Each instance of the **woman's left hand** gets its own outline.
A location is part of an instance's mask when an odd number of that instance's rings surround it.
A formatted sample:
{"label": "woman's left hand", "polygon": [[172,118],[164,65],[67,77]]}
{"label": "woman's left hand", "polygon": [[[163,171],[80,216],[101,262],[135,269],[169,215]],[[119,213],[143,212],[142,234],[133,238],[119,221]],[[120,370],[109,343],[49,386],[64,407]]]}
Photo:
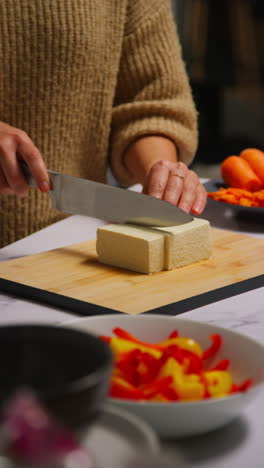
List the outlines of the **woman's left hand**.
{"label": "woman's left hand", "polygon": [[193,214],[201,214],[205,207],[207,199],[207,195],[206,191],[195,172],[191,170],[182,162],[174,162],[166,160],[162,160],[154,163],[146,179],[143,190],[144,193],[171,203],[188,212],[192,211]]}

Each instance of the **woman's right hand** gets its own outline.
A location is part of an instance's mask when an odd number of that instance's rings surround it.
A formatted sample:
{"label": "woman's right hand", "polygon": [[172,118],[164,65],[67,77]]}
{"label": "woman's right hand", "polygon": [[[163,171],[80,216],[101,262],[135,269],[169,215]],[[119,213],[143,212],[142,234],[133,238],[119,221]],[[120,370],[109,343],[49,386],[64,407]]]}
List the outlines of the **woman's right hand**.
{"label": "woman's right hand", "polygon": [[29,137],[26,132],[25,132],[0,121],[0,194],[8,195],[13,194],[21,196],[27,195],[29,186],[26,181],[20,166],[19,160],[24,160],[27,164],[34,178],[39,189],[43,192],[49,192],[49,178],[43,158],[40,152]]}

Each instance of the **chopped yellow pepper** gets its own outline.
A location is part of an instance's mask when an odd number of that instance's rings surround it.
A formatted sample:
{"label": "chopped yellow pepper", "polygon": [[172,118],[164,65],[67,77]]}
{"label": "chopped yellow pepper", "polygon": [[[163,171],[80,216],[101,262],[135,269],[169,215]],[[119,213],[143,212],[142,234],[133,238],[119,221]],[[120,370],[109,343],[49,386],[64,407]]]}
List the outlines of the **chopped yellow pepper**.
{"label": "chopped yellow pepper", "polygon": [[173,378],[173,381],[178,378],[182,378],[184,374],[183,373],[183,367],[173,358],[168,358],[166,362],[164,363],[159,372],[158,377],[159,378],[170,376]]}
{"label": "chopped yellow pepper", "polygon": [[176,391],[180,399],[185,400],[192,400],[203,399],[205,392],[205,388],[204,384],[200,381],[200,377],[196,374],[185,375],[183,366],[178,363],[175,359],[169,358],[166,362],[162,367],[159,373],[159,378],[169,376],[173,378],[172,388]]}
{"label": "chopped yellow pepper", "polygon": [[186,382],[200,382],[201,380],[199,376],[200,375],[194,374],[188,374],[190,375],[185,375],[184,377]]}
{"label": "chopped yellow pepper", "polygon": [[230,393],[232,386],[232,378],[230,373],[226,371],[206,371],[208,372],[204,372],[204,377],[207,383],[207,388],[208,392],[211,397],[219,397],[224,396],[229,393]]}
{"label": "chopped yellow pepper", "polygon": [[109,344],[111,349],[115,356],[115,358],[119,358],[120,354],[132,351],[138,349],[151,355],[157,359],[161,357],[162,353],[162,351],[155,349],[150,348],[143,345],[140,345],[124,339],[115,337],[112,337],[110,342]]}
{"label": "chopped yellow pepper", "polygon": [[231,374],[227,370],[229,362],[226,358],[210,369],[205,370],[204,361],[215,355],[222,345],[221,335],[215,334],[210,337],[212,344],[204,352],[199,344],[191,338],[179,336],[177,330],[173,331],[167,339],[157,344],[149,344],[143,342],[121,328],[116,327],[113,331],[117,337],[100,336],[110,347],[115,357],[115,366],[112,375],[110,393],[111,397],[144,401],[154,401],[159,402],[200,400],[204,398],[221,398],[237,392],[246,391],[252,384],[252,379],[248,379],[240,385],[233,384]]}
{"label": "chopped yellow pepper", "polygon": [[181,337],[174,337],[176,338],[171,338],[162,342],[158,344],[163,348],[165,348],[169,346],[176,345],[183,349],[184,349],[191,352],[195,354],[199,357],[202,357],[203,353],[203,351],[201,347],[196,341],[191,338]]}
{"label": "chopped yellow pepper", "polygon": [[184,378],[184,379],[174,382],[172,386],[175,389],[181,400],[199,400],[204,398],[205,392],[205,387],[203,383],[198,381],[191,381],[187,379]]}

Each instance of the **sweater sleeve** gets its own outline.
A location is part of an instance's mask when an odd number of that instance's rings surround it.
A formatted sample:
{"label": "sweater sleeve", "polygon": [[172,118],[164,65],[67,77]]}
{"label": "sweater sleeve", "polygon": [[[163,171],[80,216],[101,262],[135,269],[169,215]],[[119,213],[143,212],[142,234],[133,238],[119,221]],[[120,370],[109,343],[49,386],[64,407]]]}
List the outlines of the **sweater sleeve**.
{"label": "sweater sleeve", "polygon": [[197,116],[185,67],[181,54],[181,50],[169,0],[128,0],[127,20],[124,34],[122,51],[117,82],[115,100],[113,109],[110,144],[110,162],[114,174],[122,185],[129,185],[136,182],[123,163],[123,154],[128,145],[140,137],[147,135],[162,135],[172,140],[177,147],[179,159],[189,165],[193,159],[197,144]]}

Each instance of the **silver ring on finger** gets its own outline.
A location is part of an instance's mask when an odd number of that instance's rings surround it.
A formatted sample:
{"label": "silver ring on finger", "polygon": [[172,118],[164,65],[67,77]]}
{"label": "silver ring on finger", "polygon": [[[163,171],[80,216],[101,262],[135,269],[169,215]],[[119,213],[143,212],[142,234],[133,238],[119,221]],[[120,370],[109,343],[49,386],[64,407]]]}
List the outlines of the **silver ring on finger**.
{"label": "silver ring on finger", "polygon": [[179,174],[170,174],[173,176],[178,177],[183,180],[185,179],[185,177]]}

